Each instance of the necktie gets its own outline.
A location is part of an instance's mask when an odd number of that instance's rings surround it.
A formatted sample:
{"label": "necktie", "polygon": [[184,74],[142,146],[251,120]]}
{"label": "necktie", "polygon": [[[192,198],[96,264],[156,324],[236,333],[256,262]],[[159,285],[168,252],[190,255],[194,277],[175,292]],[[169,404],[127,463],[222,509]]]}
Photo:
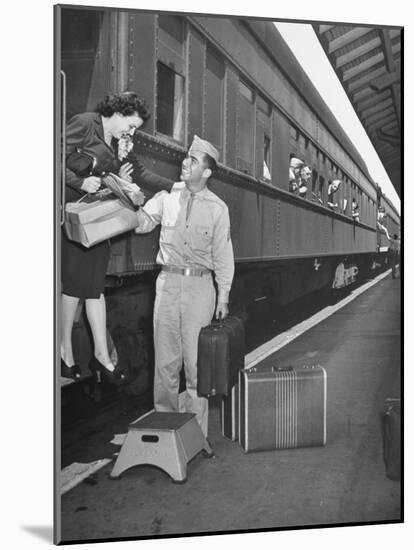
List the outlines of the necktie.
{"label": "necktie", "polygon": [[191,210],[195,195],[195,193],[191,192],[190,191],[190,196],[188,200],[186,214],[186,221],[187,221],[190,215]]}

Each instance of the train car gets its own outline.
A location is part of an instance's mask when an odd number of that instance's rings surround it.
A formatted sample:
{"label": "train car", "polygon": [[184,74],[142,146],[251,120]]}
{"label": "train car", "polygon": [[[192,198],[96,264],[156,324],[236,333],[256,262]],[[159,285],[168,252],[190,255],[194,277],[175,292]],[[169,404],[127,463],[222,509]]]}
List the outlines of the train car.
{"label": "train car", "polygon": [[[62,130],[65,120],[79,112],[91,110],[108,91],[135,90],[144,98],[152,114],[144,129],[135,134],[135,146],[143,163],[154,171],[175,180],[179,177],[181,161],[195,133],[213,143],[220,153],[219,169],[210,183],[211,189],[225,201],[229,207],[236,266],[236,273],[230,299],[230,310],[250,322],[315,290],[344,287],[382,264],[378,233],[378,186],[372,179],[361,156],[348,138],[291,52],[272,22],[249,19],[98,9],[60,6],[56,10],[58,75],[64,75],[62,90],[64,110],[58,100],[57,133]],[[138,372],[137,362],[150,362],[152,306],[153,302],[158,232],[147,235],[127,234],[112,240],[107,280],[108,325],[122,361]],[[289,163],[292,156],[302,158],[312,170],[312,183],[305,198],[289,192]],[[342,181],[333,207],[328,205],[328,187],[335,178]],[[399,224],[398,214],[389,201],[382,202],[388,207],[390,223]],[[359,219],[352,216],[352,201],[359,205]]]}

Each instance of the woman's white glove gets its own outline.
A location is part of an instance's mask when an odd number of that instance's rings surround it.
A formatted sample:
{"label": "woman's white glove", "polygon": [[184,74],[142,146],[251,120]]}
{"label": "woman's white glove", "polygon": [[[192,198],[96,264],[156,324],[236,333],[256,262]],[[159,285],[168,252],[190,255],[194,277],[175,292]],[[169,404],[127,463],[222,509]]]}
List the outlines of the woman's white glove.
{"label": "woman's white glove", "polygon": [[102,181],[100,177],[93,176],[89,176],[83,180],[81,187],[82,190],[88,193],[95,193],[101,187]]}

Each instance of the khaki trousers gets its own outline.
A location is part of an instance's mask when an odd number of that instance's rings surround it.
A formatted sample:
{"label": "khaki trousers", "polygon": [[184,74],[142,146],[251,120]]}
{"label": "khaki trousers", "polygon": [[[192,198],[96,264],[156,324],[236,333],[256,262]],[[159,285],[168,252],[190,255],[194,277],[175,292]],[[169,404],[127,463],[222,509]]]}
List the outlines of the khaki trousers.
{"label": "khaki trousers", "polygon": [[215,302],[215,293],[211,273],[201,277],[185,276],[173,273],[161,272],[157,279],[154,312],[154,336],[155,358],[154,389],[154,402],[155,410],[163,412],[180,411],[178,402],[179,374],[184,362],[186,382],[186,389],[184,402],[185,412],[194,412],[204,434],[207,437],[208,427],[208,400],[203,397],[199,397],[197,393],[197,362],[198,338],[201,328],[209,324],[214,314]]}

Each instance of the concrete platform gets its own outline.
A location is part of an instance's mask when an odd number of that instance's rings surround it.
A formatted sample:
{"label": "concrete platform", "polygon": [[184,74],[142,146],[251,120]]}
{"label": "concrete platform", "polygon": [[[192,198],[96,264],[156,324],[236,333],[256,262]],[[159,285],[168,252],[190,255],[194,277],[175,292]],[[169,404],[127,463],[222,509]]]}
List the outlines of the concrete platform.
{"label": "concrete platform", "polygon": [[[245,454],[237,443],[224,439],[221,435],[219,419],[219,400],[211,401],[209,438],[216,456],[209,461],[198,455],[188,465],[188,482],[184,485],[174,485],[166,473],[151,466],[142,466],[129,470],[117,481],[107,479],[113,465],[108,463],[92,476],[62,496],[62,541],[79,541],[129,537],[149,537],[178,534],[223,532],[303,526],[392,521],[401,521],[401,483],[386,478],[382,455],[380,416],[385,398],[400,396],[401,346],[400,319],[400,279],[393,280],[388,276],[356,299],[273,354],[269,355],[263,362],[296,365],[318,363],[326,367],[328,379],[327,406],[327,447],[264,452]],[[96,451],[96,460],[110,459],[107,449]],[[120,448],[113,445],[113,453]]]}

